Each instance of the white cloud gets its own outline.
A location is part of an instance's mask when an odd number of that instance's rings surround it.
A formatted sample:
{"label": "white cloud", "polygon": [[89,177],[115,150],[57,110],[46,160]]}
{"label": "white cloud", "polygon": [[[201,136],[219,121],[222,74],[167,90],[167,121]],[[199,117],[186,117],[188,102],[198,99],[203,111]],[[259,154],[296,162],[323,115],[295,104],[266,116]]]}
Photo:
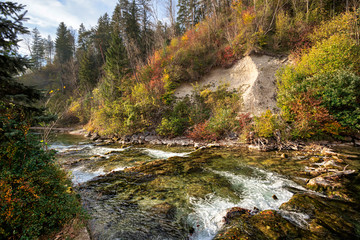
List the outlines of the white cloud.
{"label": "white cloud", "polygon": [[83,23],[87,29],[88,28],[95,26],[99,17],[107,12],[111,16],[117,2],[117,0],[45,0],[17,0],[18,3],[26,5],[25,9],[28,10],[26,17],[30,19],[24,24],[31,30],[36,27],[40,32],[43,37],[47,37],[49,34],[54,40],[56,36],[56,30],[60,22],[64,22],[68,27],[72,27],[74,29],[78,29],[81,23]]}

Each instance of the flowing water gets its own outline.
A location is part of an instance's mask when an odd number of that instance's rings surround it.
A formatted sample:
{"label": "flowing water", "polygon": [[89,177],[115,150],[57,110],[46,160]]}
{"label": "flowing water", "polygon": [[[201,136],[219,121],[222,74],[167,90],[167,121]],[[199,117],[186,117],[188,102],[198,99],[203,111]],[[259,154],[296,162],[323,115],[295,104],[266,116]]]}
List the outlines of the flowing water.
{"label": "flowing water", "polygon": [[196,151],[192,148],[176,147],[142,147],[137,146],[123,147],[118,145],[98,146],[82,138],[63,135],[49,147],[58,151],[58,159],[63,164],[70,174],[74,185],[78,187],[86,208],[91,216],[90,226],[94,239],[187,239],[200,240],[213,239],[225,223],[224,218],[228,210],[234,207],[240,207],[256,212],[269,209],[276,210],[285,218],[301,228],[307,228],[307,221],[310,217],[305,213],[279,210],[281,204],[289,201],[296,192],[312,192],[304,188],[306,178],[300,174],[295,175],[303,169],[302,163],[304,159],[300,156],[294,156],[287,160],[281,159],[277,153],[253,153],[243,149],[204,149]]}

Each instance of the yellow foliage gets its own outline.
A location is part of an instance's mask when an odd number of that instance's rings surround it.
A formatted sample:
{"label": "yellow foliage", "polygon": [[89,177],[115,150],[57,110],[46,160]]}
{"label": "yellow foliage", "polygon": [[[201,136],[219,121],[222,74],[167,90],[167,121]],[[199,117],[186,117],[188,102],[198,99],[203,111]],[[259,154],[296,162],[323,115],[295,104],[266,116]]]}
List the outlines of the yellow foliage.
{"label": "yellow foliage", "polygon": [[208,88],[204,89],[204,90],[200,92],[200,96],[203,98],[206,98],[213,92],[209,89]]}
{"label": "yellow foliage", "polygon": [[176,47],[178,44],[178,38],[173,38],[170,43],[171,48],[172,47]]}
{"label": "yellow foliage", "polygon": [[251,24],[252,24],[252,23],[256,16],[255,13],[254,13],[250,11],[243,11],[242,16],[243,23],[246,25]]}
{"label": "yellow foliage", "polygon": [[189,38],[188,38],[187,34],[184,34],[181,39],[183,42],[187,42]]}

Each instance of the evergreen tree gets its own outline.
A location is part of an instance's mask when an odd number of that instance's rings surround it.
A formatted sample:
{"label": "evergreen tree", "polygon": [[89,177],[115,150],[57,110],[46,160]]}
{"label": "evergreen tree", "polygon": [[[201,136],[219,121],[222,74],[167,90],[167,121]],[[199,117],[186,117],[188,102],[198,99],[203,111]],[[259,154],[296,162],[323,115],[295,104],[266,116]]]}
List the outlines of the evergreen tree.
{"label": "evergreen tree", "polygon": [[63,64],[70,60],[73,56],[73,41],[74,39],[69,30],[64,23],[65,22],[61,22],[57,30],[57,37],[55,43],[56,53],[56,57],[57,61],[61,64]]}
{"label": "evergreen tree", "polygon": [[178,0],[178,8],[177,19],[177,23],[180,29],[181,33],[185,31],[189,26],[189,20],[190,10],[189,8],[190,4],[190,0]]}
{"label": "evergreen tree", "polygon": [[117,86],[120,86],[120,83],[124,77],[125,76],[129,73],[129,62],[124,44],[121,36],[119,31],[113,31],[111,44],[108,50],[106,55],[107,57],[107,62],[105,68],[105,69],[107,76],[113,79],[118,82]]}
{"label": "evergreen tree", "polygon": [[110,44],[111,36],[111,26],[110,19],[107,13],[106,13],[98,19],[98,23],[95,29],[94,28],[94,33],[93,38],[94,44],[98,58],[99,66],[103,65],[106,61],[106,57],[105,55]]}
{"label": "evergreen tree", "polygon": [[52,40],[50,35],[48,35],[48,37],[45,41],[45,49],[46,61],[48,65],[51,64],[52,64],[53,57],[54,53],[54,42]]}
{"label": "evergreen tree", "polygon": [[77,46],[78,50],[83,51],[87,51],[91,44],[91,36],[92,32],[87,30],[86,29],[82,22],[81,24],[78,31],[78,37]]}
{"label": "evergreen tree", "polygon": [[32,32],[32,36],[33,40],[32,46],[31,57],[34,64],[34,68],[39,70],[41,68],[44,61],[45,53],[45,42],[43,38],[42,40],[39,30],[36,28],[34,28]]}
{"label": "evergreen tree", "polygon": [[14,76],[25,71],[29,66],[28,60],[20,56],[17,51],[19,39],[18,39],[17,34],[27,34],[29,31],[23,26],[22,21],[24,21],[26,12],[21,13],[24,7],[24,6],[16,3],[8,2],[0,2],[0,101],[1,113],[3,113],[3,109],[7,109],[8,107],[22,109],[23,112],[30,114],[40,111],[33,105],[41,97],[40,93],[32,88],[30,88],[16,82]]}
{"label": "evergreen tree", "polygon": [[97,82],[98,76],[98,71],[97,69],[95,57],[93,53],[90,50],[83,54],[82,55],[79,64],[79,91],[83,93],[91,91],[93,89]]}

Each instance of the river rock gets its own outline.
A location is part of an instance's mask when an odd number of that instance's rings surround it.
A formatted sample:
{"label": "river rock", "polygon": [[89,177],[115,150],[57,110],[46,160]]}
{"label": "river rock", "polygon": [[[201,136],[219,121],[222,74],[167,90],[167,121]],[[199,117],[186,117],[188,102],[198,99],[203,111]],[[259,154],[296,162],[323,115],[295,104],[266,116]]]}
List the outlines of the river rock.
{"label": "river rock", "polygon": [[94,133],[91,137],[90,139],[93,141],[95,141],[101,138],[101,137],[98,133]]}
{"label": "river rock", "polygon": [[157,140],[160,138],[158,136],[154,135],[149,135],[145,137],[145,141],[148,142],[155,141],[153,140]]}
{"label": "river rock", "polygon": [[308,234],[302,229],[293,224],[288,220],[284,218],[278,213],[274,210],[265,210],[253,215],[247,213],[241,214],[241,211],[238,213],[235,212],[233,218],[228,219],[225,225],[224,229],[219,232],[214,239],[216,240],[235,239],[248,239],[252,240],[265,239],[296,239],[302,236],[308,236]]}
{"label": "river rock", "polygon": [[176,207],[166,202],[165,203],[161,203],[154,206],[150,209],[150,211],[165,218],[172,219],[175,217],[176,211]]}
{"label": "river rock", "polygon": [[229,223],[231,219],[235,219],[233,218],[238,217],[244,214],[248,216],[249,216],[251,211],[250,210],[239,207],[234,207],[228,210],[227,210],[226,214],[223,218],[225,223]]}
{"label": "river rock", "polygon": [[[359,226],[360,215],[359,212],[359,206],[350,202],[338,200],[333,200],[328,198],[324,198],[320,196],[307,193],[297,193],[289,201],[281,205],[280,209],[288,211],[306,214],[309,216],[308,223],[308,229],[314,237],[310,239],[326,238],[331,239],[357,239],[356,230]],[[335,231],[337,238],[333,238]]]}
{"label": "river rock", "polygon": [[87,138],[90,138],[92,135],[91,131],[87,132],[84,136]]}

